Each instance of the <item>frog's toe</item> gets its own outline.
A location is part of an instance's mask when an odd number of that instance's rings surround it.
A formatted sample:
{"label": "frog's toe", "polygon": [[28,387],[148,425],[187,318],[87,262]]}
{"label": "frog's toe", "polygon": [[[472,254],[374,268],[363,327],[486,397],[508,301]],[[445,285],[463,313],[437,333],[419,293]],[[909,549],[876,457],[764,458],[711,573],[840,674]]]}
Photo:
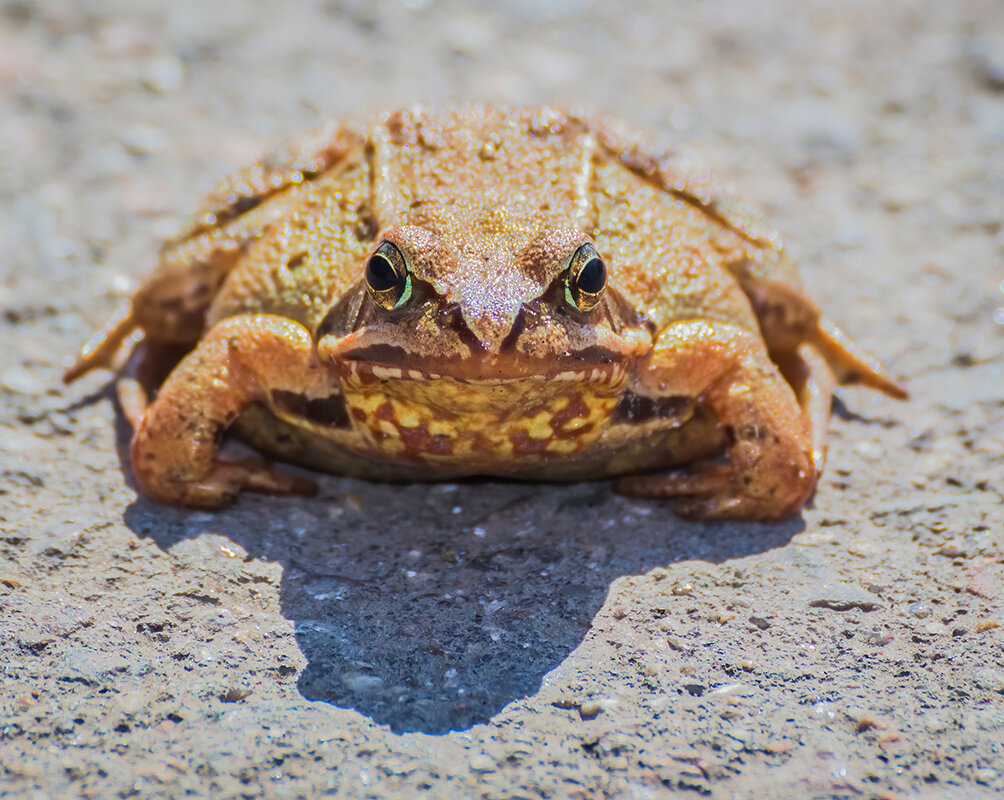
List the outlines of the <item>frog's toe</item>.
{"label": "frog's toe", "polygon": [[68,384],[95,369],[113,368],[116,357],[128,338],[135,337],[134,345],[142,336],[142,332],[138,330],[138,323],[131,308],[127,306],[121,309],[102,326],[81,349],[76,361],[64,371],[63,382]]}
{"label": "frog's toe", "polygon": [[798,509],[787,507],[780,511],[775,505],[765,503],[757,499],[731,493],[710,494],[676,498],[673,502],[673,510],[679,516],[686,519],[703,521],[726,520],[775,521],[783,519],[795,513]]}
{"label": "frog's toe", "polygon": [[649,499],[677,499],[690,497],[718,495],[727,490],[730,484],[732,471],[727,464],[700,465],[692,469],[681,469],[655,473],[623,476],[613,480],[613,488],[615,492],[626,496]]}
{"label": "frog's toe", "polygon": [[616,493],[628,496],[649,499],[660,499],[672,501],[674,511],[681,517],[694,520],[738,517],[747,516],[742,513],[743,498],[737,495],[732,487],[732,468],[726,464],[700,464],[688,469],[673,470],[665,472],[626,476],[616,479],[612,486]]}
{"label": "frog's toe", "polygon": [[251,458],[238,461],[216,461],[212,471],[208,477],[190,486],[185,501],[185,505],[220,508],[232,504],[241,490],[275,495],[312,496],[317,493],[318,485],[309,479],[275,472],[263,460]]}
{"label": "frog's toe", "polygon": [[234,462],[217,462],[218,468],[225,465],[227,471],[243,490],[274,495],[315,496],[319,488],[315,482],[307,478],[279,473],[271,470],[265,461],[253,458]]}
{"label": "frog's toe", "polygon": [[775,491],[751,492],[749,476],[742,474],[737,475],[733,467],[725,463],[694,464],[690,469],[620,477],[613,482],[614,492],[628,496],[649,499],[664,499],[672,501],[675,513],[686,519],[703,520],[738,519],[772,521],[783,519],[797,512],[808,498],[803,486],[778,487]]}

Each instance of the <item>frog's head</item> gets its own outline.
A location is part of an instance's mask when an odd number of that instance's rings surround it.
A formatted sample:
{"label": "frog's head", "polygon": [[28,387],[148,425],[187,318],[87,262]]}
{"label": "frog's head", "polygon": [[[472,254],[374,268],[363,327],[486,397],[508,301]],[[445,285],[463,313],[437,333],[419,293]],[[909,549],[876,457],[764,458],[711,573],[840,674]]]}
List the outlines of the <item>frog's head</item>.
{"label": "frog's head", "polygon": [[632,363],[650,347],[651,335],[630,305],[607,283],[608,267],[588,236],[577,229],[514,224],[504,206],[496,206],[478,226],[440,226],[438,231],[423,225],[408,224],[387,228],[378,236],[362,267],[362,280],[335,304],[318,330],[318,349],[344,378],[375,375],[382,381],[427,381],[448,378],[474,385],[526,380],[567,382],[608,387],[622,387]]}
{"label": "frog's head", "polygon": [[414,115],[393,119],[373,134],[370,218],[379,230],[358,268],[358,281],[336,300],[316,332],[318,352],[338,375],[352,421],[376,448],[394,455],[463,463],[470,472],[496,471],[507,457],[515,464],[574,451],[599,437],[639,359],[651,350],[652,333],[636,311],[607,280],[614,271],[587,232],[596,229],[589,189],[596,143],[585,129],[558,115],[546,115],[544,127],[511,123],[481,108],[472,108],[453,120]]}

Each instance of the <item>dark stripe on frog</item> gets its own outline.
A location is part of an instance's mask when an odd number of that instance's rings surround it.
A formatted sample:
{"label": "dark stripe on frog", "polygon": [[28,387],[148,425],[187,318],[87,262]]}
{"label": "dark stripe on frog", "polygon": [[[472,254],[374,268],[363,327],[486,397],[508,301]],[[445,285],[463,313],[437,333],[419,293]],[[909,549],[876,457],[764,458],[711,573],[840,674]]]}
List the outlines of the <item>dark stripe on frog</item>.
{"label": "dark stripe on frog", "polygon": [[344,397],[340,394],[334,394],[324,398],[308,398],[294,392],[276,390],[271,393],[272,402],[277,410],[295,416],[323,425],[336,428],[349,428],[349,416],[347,407]]}
{"label": "dark stripe on frog", "polygon": [[656,398],[638,395],[630,391],[626,391],[617,407],[613,411],[612,422],[641,423],[654,419],[677,419],[687,416],[693,404],[693,398],[681,396],[675,396]]}
{"label": "dark stripe on frog", "polygon": [[[605,134],[601,128],[598,132],[599,143],[607,154],[654,188],[670,195],[695,208],[731,232],[754,245],[767,249],[777,249],[770,241],[760,238],[743,228],[741,221],[731,219],[725,206],[729,200],[728,196],[716,197],[702,197],[698,195],[699,186],[686,186],[689,177],[685,169],[680,169],[672,163],[672,153],[658,155],[644,151],[638,144],[623,144]],[[679,185],[683,180],[684,186]]]}
{"label": "dark stripe on frog", "polygon": [[274,196],[299,183],[312,181],[340,164],[344,164],[361,142],[360,134],[339,127],[324,140],[317,142],[316,152],[308,154],[282,151],[267,156],[228,178],[221,188],[207,198],[209,205],[200,211],[198,219],[179,236],[169,241],[170,246],[178,245],[211,229],[221,227],[254,209]]}

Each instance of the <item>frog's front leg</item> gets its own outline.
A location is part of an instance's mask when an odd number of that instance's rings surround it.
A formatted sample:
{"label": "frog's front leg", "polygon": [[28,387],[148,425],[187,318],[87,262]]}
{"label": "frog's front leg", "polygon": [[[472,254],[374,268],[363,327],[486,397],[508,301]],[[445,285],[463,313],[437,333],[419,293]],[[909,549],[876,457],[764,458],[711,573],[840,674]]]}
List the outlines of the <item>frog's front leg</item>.
{"label": "frog's front leg", "polygon": [[230,462],[217,460],[217,452],[224,430],[248,405],[265,399],[272,390],[289,390],[306,396],[331,392],[327,373],[318,362],[309,332],[299,324],[278,316],[256,314],[230,318],[216,325],[175,368],[141,418],[133,436],[131,452],[134,473],[143,492],[155,502],[199,508],[218,508],[232,503],[240,490],[285,494],[312,494],[316,489],[312,481],[271,472],[260,460]]}
{"label": "frog's front leg", "polygon": [[658,337],[651,355],[636,376],[638,391],[651,395],[696,397],[715,413],[729,443],[724,459],[693,464],[682,470],[620,478],[615,485],[617,491],[634,496],[674,499],[680,515],[697,518],[779,519],[797,512],[812,494],[816,480],[811,423],[791,388],[767,354],[764,344],[757,336],[734,325],[720,322],[686,321],[671,324]]}

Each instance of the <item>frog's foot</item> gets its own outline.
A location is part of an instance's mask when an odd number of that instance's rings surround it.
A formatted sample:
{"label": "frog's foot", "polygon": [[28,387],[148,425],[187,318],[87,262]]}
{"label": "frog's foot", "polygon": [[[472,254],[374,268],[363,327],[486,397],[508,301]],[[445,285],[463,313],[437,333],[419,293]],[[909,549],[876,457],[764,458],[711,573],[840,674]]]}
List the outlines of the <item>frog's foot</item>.
{"label": "frog's foot", "polygon": [[825,356],[841,383],[851,383],[858,382],[882,392],[891,397],[902,400],[909,397],[907,390],[896,382],[880,362],[852,342],[846,334],[836,325],[825,317],[821,317],[814,333],[814,342],[819,351]]}
{"label": "frog's foot", "polygon": [[[735,325],[688,320],[670,325],[659,335],[647,369],[640,376],[642,390],[662,396],[698,396],[717,417],[729,443],[722,460],[698,462],[682,470],[620,478],[615,484],[615,490],[635,496],[675,499],[678,512],[692,518],[778,520],[795,513],[802,508],[814,489],[817,473],[812,422],[758,338]],[[821,392],[806,391],[805,398],[820,397]]]}
{"label": "frog's foot", "polygon": [[[270,391],[283,390],[305,395],[325,391],[327,375],[316,361],[309,332],[297,323],[272,315],[248,315],[229,319],[215,326],[191,353],[172,372],[154,400],[138,419],[131,447],[133,471],[144,494],[158,503],[203,508],[218,508],[230,504],[242,490],[280,494],[312,494],[316,487],[305,479],[274,473],[258,460],[229,462],[217,459],[218,445],[227,426],[249,405],[264,400]],[[132,404],[129,399],[122,405],[128,410]]]}
{"label": "frog's foot", "polygon": [[268,468],[267,463],[260,459],[251,458],[238,461],[214,460],[208,475],[200,480],[186,485],[183,503],[187,508],[218,509],[231,505],[242,490],[275,495],[313,496],[318,492],[317,484],[309,479],[277,473]]}
{"label": "frog's foot", "polygon": [[138,324],[130,306],[126,306],[109,319],[88,341],[81,349],[77,359],[63,374],[64,383],[70,383],[87,373],[95,369],[112,367],[116,357],[126,339],[137,333]]}
{"label": "frog's foot", "polygon": [[[679,516],[689,519],[744,519],[769,521],[782,519],[796,512],[804,503],[807,498],[801,487],[805,485],[807,474],[802,467],[788,468],[789,479],[777,481],[777,485],[752,489],[756,481],[752,476],[744,475],[737,476],[735,467],[728,463],[698,462],[687,468],[658,473],[624,476],[613,481],[613,488],[616,493],[631,497],[672,500],[674,510]],[[782,472],[774,476],[779,477],[786,473]]]}
{"label": "frog's foot", "polygon": [[721,498],[719,504],[723,511],[734,508],[736,499],[730,491],[733,470],[726,464],[717,464],[710,462],[701,462],[688,469],[680,469],[659,473],[623,476],[614,480],[613,487],[615,492],[626,496],[653,499],[671,499],[675,501],[674,509],[682,516],[692,518],[705,518],[711,510],[709,501],[713,498]]}

